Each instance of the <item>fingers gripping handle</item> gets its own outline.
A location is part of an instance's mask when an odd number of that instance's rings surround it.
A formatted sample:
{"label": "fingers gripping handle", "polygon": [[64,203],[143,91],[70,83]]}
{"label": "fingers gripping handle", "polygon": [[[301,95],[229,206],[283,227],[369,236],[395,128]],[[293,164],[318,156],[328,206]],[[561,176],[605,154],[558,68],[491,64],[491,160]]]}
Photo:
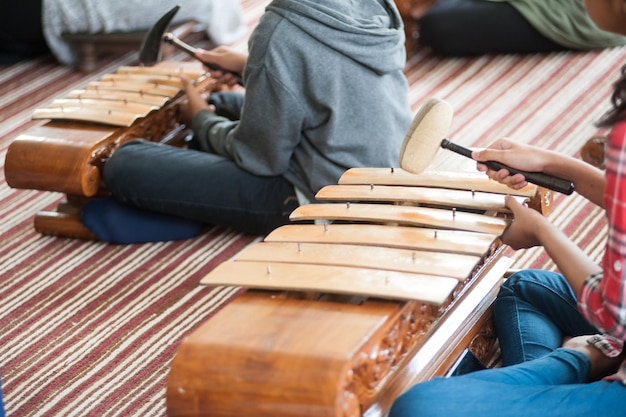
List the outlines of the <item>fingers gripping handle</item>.
{"label": "fingers gripping handle", "polygon": [[241,76],[233,71],[227,70],[218,65],[214,63],[206,62],[199,59],[196,55],[197,49],[184,42],[172,34],[173,33],[168,32],[163,35],[163,41],[173,45],[199,61],[210,69],[215,71],[219,71],[232,74],[236,78],[238,85],[243,85],[243,82]]}
{"label": "fingers gripping handle", "polygon": [[[523,175],[528,182],[568,195],[572,194],[574,190],[574,184],[570,181],[565,180],[560,178],[537,172],[528,172],[515,169],[496,161],[487,161],[485,162],[481,162],[491,169],[496,171],[502,169],[508,170],[511,176],[512,175],[519,173]],[[471,155],[472,151],[469,149],[461,146],[452,142],[447,139],[443,139],[441,143],[441,147],[467,157],[473,159]]]}

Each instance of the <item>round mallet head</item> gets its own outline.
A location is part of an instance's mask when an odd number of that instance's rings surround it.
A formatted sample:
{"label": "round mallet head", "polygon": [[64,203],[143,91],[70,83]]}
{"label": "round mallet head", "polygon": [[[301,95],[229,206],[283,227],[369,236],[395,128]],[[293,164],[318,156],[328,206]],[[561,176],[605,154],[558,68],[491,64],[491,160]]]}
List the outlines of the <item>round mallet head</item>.
{"label": "round mallet head", "polygon": [[446,101],[436,98],[431,98],[418,110],[406,134],[400,150],[399,159],[400,167],[404,170],[416,174],[422,173],[432,161],[440,147],[442,140],[446,138],[452,122],[453,112],[452,106]]}

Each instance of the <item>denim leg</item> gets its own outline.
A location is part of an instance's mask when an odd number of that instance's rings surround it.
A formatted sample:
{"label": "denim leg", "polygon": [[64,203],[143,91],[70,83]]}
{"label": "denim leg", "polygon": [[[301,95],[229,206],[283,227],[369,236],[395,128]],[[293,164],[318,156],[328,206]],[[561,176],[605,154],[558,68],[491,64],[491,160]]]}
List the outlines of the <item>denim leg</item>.
{"label": "denim leg", "polygon": [[288,216],[298,205],[294,187],[281,176],[269,177],[255,176],[240,168],[231,160],[209,153],[169,146],[137,139],[125,144],[118,149],[107,162],[104,169],[104,181],[115,198],[122,202],[144,209],[173,215],[210,224],[226,226],[247,233],[261,235],[289,222]]}
{"label": "denim leg", "polygon": [[436,378],[415,386],[395,400],[388,417],[466,417],[487,416],[510,417],[530,416],[555,417],[623,416],[626,408],[626,387],[618,382],[601,381],[590,383],[579,383],[586,378],[590,363],[584,354],[569,349],[558,349],[547,356],[515,366],[486,370],[450,378]]}
{"label": "denim leg", "polygon": [[560,51],[566,48],[541,35],[517,9],[508,2],[496,2],[480,0],[438,0],[425,14],[419,21],[420,33],[420,44],[430,47],[437,53],[455,56],[465,56],[482,55],[488,53],[527,53]]}
{"label": "denim leg", "polygon": [[2,392],[1,379],[0,382],[0,417],[5,417],[5,412],[3,399]]}
{"label": "denim leg", "polygon": [[505,367],[482,370],[467,375],[467,379],[494,382],[518,386],[557,385],[576,384],[585,383],[588,379],[590,368],[590,361],[584,353],[572,349],[558,348],[548,354],[536,359]]}
{"label": "denim leg", "polygon": [[585,320],[577,309],[575,295],[563,276],[556,273],[539,270],[523,270],[509,277],[502,285],[494,306],[494,320],[501,347],[503,363],[506,366],[537,358],[547,354],[562,345],[563,337],[597,333],[598,331]]}

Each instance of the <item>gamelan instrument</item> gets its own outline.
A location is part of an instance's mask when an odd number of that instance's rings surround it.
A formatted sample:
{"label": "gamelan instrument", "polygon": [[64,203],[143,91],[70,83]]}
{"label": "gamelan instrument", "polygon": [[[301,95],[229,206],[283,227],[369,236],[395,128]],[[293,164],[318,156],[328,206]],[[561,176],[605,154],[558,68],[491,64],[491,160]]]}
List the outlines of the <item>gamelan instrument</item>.
{"label": "gamelan instrument", "polygon": [[200,63],[161,62],[153,67],[136,66],[125,66],[99,80],[88,83],[83,89],[71,91],[63,98],[55,99],[44,108],[36,109],[32,117],[43,122],[19,135],[9,146],[6,157],[5,173],[8,185],[14,188],[32,189],[65,193],[68,198],[57,207],[57,212],[39,212],[35,218],[35,227],[40,233],[73,237],[95,238],[81,223],[77,213],[81,204],[86,199],[106,192],[101,181],[101,170],[105,162],[119,146],[133,139],[140,138],[172,144],[180,144],[188,132],[187,127],[181,123],[179,104],[185,98],[179,75],[184,74],[194,81],[201,90],[208,92],[218,88],[215,80],[206,76]]}
{"label": "gamelan instrument", "polygon": [[531,185],[516,193],[478,173],[427,172],[417,175],[401,169],[357,168],[346,171],[337,185],[326,186],[316,196],[318,203],[300,206],[289,216],[294,223],[278,228],[217,267],[204,277],[201,284],[238,286],[247,289],[183,340],[171,365],[167,386],[167,416],[343,417],[384,416],[394,399],[414,383],[451,372],[462,353],[468,349],[485,364],[491,365],[498,360],[498,348],[490,317],[490,307],[510,263],[499,238],[509,223],[504,197],[511,193],[546,214],[550,205],[539,187]]}

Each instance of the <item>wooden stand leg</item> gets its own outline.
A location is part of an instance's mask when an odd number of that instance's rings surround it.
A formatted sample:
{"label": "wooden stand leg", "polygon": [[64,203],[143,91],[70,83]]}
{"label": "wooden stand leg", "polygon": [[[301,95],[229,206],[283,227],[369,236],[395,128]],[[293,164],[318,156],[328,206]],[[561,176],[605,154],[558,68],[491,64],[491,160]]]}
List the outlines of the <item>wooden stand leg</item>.
{"label": "wooden stand leg", "polygon": [[97,240],[97,237],[87,228],[83,224],[81,220],[80,213],[81,207],[85,200],[84,198],[77,196],[67,196],[66,200],[61,202],[57,207],[57,211],[43,211],[36,214],[34,221],[35,230],[41,234],[74,238],[89,240]]}
{"label": "wooden stand leg", "polygon": [[596,136],[598,137],[593,137],[586,142],[583,146],[581,150],[581,158],[586,162],[598,168],[603,169],[605,168],[605,154],[607,142],[607,136]]}

